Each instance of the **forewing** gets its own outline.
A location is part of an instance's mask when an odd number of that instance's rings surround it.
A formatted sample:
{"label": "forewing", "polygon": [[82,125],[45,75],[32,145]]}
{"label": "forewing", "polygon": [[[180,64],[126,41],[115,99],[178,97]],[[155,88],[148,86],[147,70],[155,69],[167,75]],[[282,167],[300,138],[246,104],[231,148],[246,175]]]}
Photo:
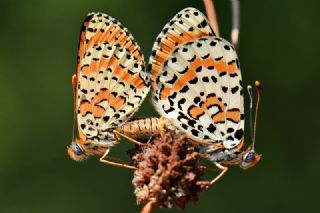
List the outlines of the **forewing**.
{"label": "forewing", "polygon": [[78,126],[80,135],[90,138],[106,139],[112,129],[121,125],[132,116],[139,107],[149,91],[149,75],[145,72],[144,61],[139,47],[134,41],[130,33],[119,22],[107,15],[99,13],[92,13],[88,15],[83,24],[80,41],[78,57],[77,84],[77,97],[76,102]]}
{"label": "forewing", "polygon": [[[242,140],[244,124],[243,100],[241,76],[238,58],[234,49],[228,42],[218,37],[206,35],[202,35],[194,39],[190,39],[187,43],[177,44],[165,58],[155,57],[151,58],[152,64],[161,64],[161,68],[152,74],[153,83],[156,85],[153,89],[153,96],[154,104],[158,112],[163,116],[170,119],[173,123],[191,137],[193,137],[198,140],[216,143],[222,143],[227,148],[235,147]],[[194,27],[198,23],[193,19]]]}
{"label": "forewing", "polygon": [[[144,64],[144,59],[139,47],[135,41],[133,37],[125,27],[123,27],[121,23],[117,20],[108,15],[102,13],[98,13],[92,12],[94,13],[89,13],[83,22],[80,33],[80,38],[78,54],[78,61],[80,62],[85,53],[88,49],[96,44],[101,43],[108,43],[112,44],[117,45],[117,44],[123,47],[134,56],[138,61],[142,61]],[[78,63],[77,74],[80,70],[81,63]]]}
{"label": "forewing", "polygon": [[215,35],[214,31],[212,29],[208,23],[207,18],[198,10],[194,8],[186,8],[173,17],[170,22],[166,24],[161,32],[156,39],[152,49],[152,53],[149,62],[149,68],[151,71],[151,76],[152,88],[156,90],[156,79],[159,74],[162,70],[165,62],[167,61],[170,56],[172,52],[177,46],[188,42],[197,38]]}

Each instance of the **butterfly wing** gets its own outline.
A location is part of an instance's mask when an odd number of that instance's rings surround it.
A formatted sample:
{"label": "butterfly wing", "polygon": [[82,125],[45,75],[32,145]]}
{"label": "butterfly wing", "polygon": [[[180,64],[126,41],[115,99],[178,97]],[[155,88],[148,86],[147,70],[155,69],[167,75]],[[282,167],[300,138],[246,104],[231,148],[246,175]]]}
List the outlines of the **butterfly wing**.
{"label": "butterfly wing", "polygon": [[140,48],[134,40],[131,34],[116,20],[106,14],[98,13],[91,13],[86,18],[82,25],[78,55],[77,77],[76,104],[78,127],[80,137],[102,140],[109,137],[112,129],[121,125],[131,117],[141,104],[149,90],[149,76],[145,71],[143,56],[140,51]]}
{"label": "butterfly wing", "polygon": [[[216,37],[211,29],[206,21],[205,16],[198,10],[188,8],[179,13],[168,23],[180,23],[180,19],[185,23],[192,23],[193,31],[200,32],[205,29],[205,33],[197,33],[198,36],[172,46],[166,57],[161,57],[160,47],[166,45],[161,41],[168,41],[165,38],[176,32],[186,33],[181,29],[188,29],[176,26],[170,31],[162,32],[159,36],[160,40],[153,46],[156,53],[150,60],[152,67],[155,65],[160,69],[153,69],[151,80],[156,85],[152,88],[154,105],[159,113],[173,122],[176,127],[178,127],[188,135],[198,140],[215,143],[222,143],[227,148],[231,148],[239,144],[243,136],[244,123],[242,86],[239,62],[235,51],[231,44],[223,39]],[[184,21],[189,13],[188,22]],[[192,16],[192,14],[197,14],[197,16]]]}
{"label": "butterfly wing", "polygon": [[161,32],[158,36],[154,44],[152,49],[152,53],[149,62],[149,70],[151,70],[151,77],[152,87],[154,91],[157,86],[156,79],[160,72],[162,71],[164,64],[170,56],[171,52],[179,45],[203,36],[210,36],[215,35],[206,18],[200,11],[194,8],[186,8],[178,13],[171,21],[166,24]]}

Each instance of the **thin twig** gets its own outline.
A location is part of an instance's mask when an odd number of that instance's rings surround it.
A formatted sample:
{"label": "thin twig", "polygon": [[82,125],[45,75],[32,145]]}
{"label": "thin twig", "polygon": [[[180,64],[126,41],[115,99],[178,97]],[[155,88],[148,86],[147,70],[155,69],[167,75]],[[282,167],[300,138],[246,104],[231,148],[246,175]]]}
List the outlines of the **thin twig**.
{"label": "thin twig", "polygon": [[231,0],[232,18],[232,26],[231,37],[231,41],[235,48],[238,49],[239,34],[240,26],[240,4],[239,0]]}
{"label": "thin twig", "polygon": [[220,37],[220,33],[219,29],[218,22],[215,9],[213,0],[203,0],[206,10],[208,19],[210,24],[214,31],[216,35]]}

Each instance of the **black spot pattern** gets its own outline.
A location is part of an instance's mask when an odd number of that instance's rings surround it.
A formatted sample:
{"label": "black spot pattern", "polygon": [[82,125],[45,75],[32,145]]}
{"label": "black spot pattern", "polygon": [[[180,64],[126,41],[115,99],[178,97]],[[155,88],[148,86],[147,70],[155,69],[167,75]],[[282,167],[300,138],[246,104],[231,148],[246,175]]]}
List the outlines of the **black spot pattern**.
{"label": "black spot pattern", "polygon": [[228,72],[222,72],[218,75],[221,77],[225,76],[227,73]]}
{"label": "black spot pattern", "polygon": [[194,103],[197,104],[200,102],[200,97],[195,97],[194,99]]}
{"label": "black spot pattern", "polygon": [[212,82],[217,83],[217,78],[215,76],[211,76],[211,78]]}
{"label": "black spot pattern", "polygon": [[214,132],[216,129],[216,127],[212,124],[211,123],[207,129],[210,133],[214,133]]}
{"label": "black spot pattern", "polygon": [[196,72],[201,72],[202,70],[202,66],[200,64],[200,66],[196,68]]}
{"label": "black spot pattern", "polygon": [[238,76],[237,73],[230,73],[230,75],[229,73],[230,77],[232,77],[233,78]]}
{"label": "black spot pattern", "polygon": [[217,43],[215,41],[211,41],[210,44],[210,46],[214,47]]}
{"label": "black spot pattern", "polygon": [[195,129],[192,129],[191,132],[193,136],[198,136],[199,135],[199,131]]}
{"label": "black spot pattern", "polygon": [[244,130],[240,129],[236,131],[234,136],[237,140],[241,140],[243,135],[243,131]]}
{"label": "black spot pattern", "polygon": [[183,93],[185,93],[189,91],[189,87],[186,85],[178,92]]}
{"label": "black spot pattern", "polygon": [[196,121],[194,120],[188,120],[188,125],[194,127],[195,127]]}
{"label": "black spot pattern", "polygon": [[223,86],[222,87],[222,91],[225,93],[227,93],[228,89],[227,87]]}
{"label": "black spot pattern", "polygon": [[245,115],[243,114],[241,114],[240,117],[241,120],[244,120],[245,119]]}
{"label": "black spot pattern", "polygon": [[183,98],[179,100],[178,103],[178,107],[181,111],[182,109],[182,105],[187,101],[185,100],[187,99]]}
{"label": "black spot pattern", "polygon": [[207,83],[208,81],[209,83],[209,78],[206,76],[202,78],[202,81]]}
{"label": "black spot pattern", "polygon": [[224,47],[225,50],[230,50],[230,46],[226,45]]}
{"label": "black spot pattern", "polygon": [[166,82],[166,83],[170,84],[174,84],[177,80],[178,78],[175,74],[172,79],[167,81]]}
{"label": "black spot pattern", "polygon": [[207,22],[208,21],[204,20],[199,24],[198,23],[198,28],[205,28],[203,27],[207,26]]}
{"label": "black spot pattern", "polygon": [[171,59],[172,63],[176,63],[177,62],[177,58],[175,57],[174,57]]}
{"label": "black spot pattern", "polygon": [[174,92],[172,95],[168,96],[168,100],[171,107],[172,106],[174,105],[174,101],[177,95],[177,92]]}
{"label": "black spot pattern", "polygon": [[240,87],[236,86],[232,88],[231,89],[232,94],[234,94],[240,89],[238,88]]}
{"label": "black spot pattern", "polygon": [[181,127],[186,130],[188,129],[188,126],[185,124],[181,124]]}
{"label": "black spot pattern", "polygon": [[198,78],[196,77],[188,82],[191,84],[196,84],[198,82]]}
{"label": "black spot pattern", "polygon": [[210,53],[207,54],[201,57],[203,60],[204,60],[210,57]]}
{"label": "black spot pattern", "polygon": [[234,130],[233,128],[228,128],[227,131],[227,133],[231,133],[235,131]]}

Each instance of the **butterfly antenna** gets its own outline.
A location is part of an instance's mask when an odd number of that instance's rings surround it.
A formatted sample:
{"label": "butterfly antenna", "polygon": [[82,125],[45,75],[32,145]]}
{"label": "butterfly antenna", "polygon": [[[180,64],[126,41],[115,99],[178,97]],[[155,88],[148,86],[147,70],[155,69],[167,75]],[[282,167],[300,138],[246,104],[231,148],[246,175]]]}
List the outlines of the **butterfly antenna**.
{"label": "butterfly antenna", "polygon": [[[254,129],[253,141],[255,142],[256,136],[256,127],[257,123],[258,111],[261,98],[261,83],[259,81],[255,81],[255,85],[257,90],[257,96],[258,94],[257,101],[255,111]],[[253,144],[254,146],[254,143]]]}
{"label": "butterfly antenna", "polygon": [[256,129],[258,113],[259,105],[261,97],[261,84],[259,81],[255,81],[255,85],[257,90],[257,96],[258,94],[257,101],[255,111],[255,116],[253,120],[253,95],[252,86],[250,85],[249,84],[247,88],[250,99],[250,126],[251,130],[252,146],[252,150],[254,150],[254,148],[256,137]]}
{"label": "butterfly antenna", "polygon": [[248,84],[247,89],[250,99],[250,130],[252,142],[252,150],[254,150],[254,137],[253,122],[253,96],[252,87],[253,86],[249,85]]}

